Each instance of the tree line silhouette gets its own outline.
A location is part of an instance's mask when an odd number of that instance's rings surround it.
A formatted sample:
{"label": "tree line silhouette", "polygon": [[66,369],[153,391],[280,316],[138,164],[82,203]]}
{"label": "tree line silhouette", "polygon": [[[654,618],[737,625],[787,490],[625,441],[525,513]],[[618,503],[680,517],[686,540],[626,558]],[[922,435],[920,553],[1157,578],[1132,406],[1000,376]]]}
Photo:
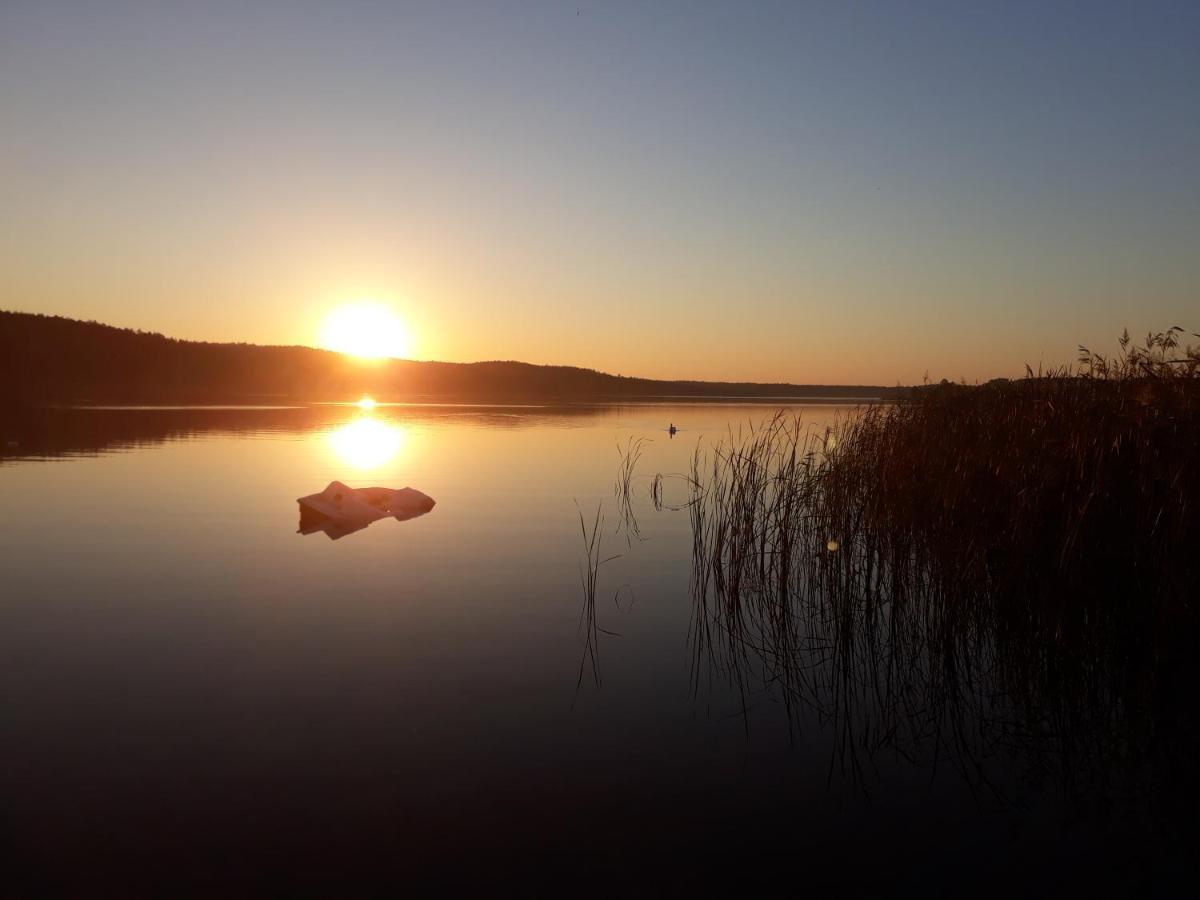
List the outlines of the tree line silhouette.
{"label": "tree line silhouette", "polygon": [[55,403],[188,403],[346,400],[367,391],[379,399],[493,401],[525,399],[572,401],[596,401],[662,397],[789,397],[869,399],[893,397],[902,389],[855,385],[802,385],[658,380],[620,376],[578,367],[537,365],[511,361],[457,363],[390,360],[364,362],[334,352],[306,347],[184,341],[154,333],[53,316],[0,310],[0,401],[10,406]]}

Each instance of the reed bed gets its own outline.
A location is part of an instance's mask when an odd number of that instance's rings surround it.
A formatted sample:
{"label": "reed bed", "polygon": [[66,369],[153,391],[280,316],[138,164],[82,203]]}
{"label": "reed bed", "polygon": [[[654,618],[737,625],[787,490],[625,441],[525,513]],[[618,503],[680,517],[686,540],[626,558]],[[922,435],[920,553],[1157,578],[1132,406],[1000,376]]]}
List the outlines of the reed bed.
{"label": "reed bed", "polygon": [[910,401],[862,409],[824,430],[782,413],[695,452],[691,476],[694,679],[723,679],[741,690],[747,704],[760,695],[783,702],[797,731],[815,723],[836,733],[835,766],[861,777],[885,754],[923,764],[952,764],[980,791],[998,792],[988,760],[1017,753],[1026,767],[1076,797],[1119,798],[1139,784],[1180,815],[1195,817],[1196,779],[1190,759],[1200,744],[1194,691],[1200,686],[1200,627],[1200,366],[1166,362],[1177,345],[1149,342],[1142,358],[1120,360],[975,387],[946,384],[919,389]]}

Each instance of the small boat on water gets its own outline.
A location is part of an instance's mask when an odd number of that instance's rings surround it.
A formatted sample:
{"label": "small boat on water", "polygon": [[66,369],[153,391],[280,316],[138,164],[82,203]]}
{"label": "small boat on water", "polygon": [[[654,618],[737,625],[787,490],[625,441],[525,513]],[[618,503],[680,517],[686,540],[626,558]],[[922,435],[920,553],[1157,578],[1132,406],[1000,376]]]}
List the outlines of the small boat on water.
{"label": "small boat on water", "polygon": [[382,518],[390,517],[403,521],[428,513],[435,506],[435,501],[427,495],[412,488],[392,489],[379,487],[351,488],[341,482],[333,481],[321,492],[298,498],[300,513],[299,533],[306,535],[321,530],[334,540],[359,530]]}

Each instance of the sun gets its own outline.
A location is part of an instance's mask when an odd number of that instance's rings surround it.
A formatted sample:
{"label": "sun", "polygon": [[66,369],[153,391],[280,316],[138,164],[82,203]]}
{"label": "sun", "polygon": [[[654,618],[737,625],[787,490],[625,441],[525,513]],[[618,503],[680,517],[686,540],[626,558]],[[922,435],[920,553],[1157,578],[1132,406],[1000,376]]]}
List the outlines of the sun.
{"label": "sun", "polygon": [[411,356],[413,345],[412,333],[404,321],[385,303],[363,302],[338,307],[328,313],[321,328],[321,345],[327,349],[365,359],[404,358]]}

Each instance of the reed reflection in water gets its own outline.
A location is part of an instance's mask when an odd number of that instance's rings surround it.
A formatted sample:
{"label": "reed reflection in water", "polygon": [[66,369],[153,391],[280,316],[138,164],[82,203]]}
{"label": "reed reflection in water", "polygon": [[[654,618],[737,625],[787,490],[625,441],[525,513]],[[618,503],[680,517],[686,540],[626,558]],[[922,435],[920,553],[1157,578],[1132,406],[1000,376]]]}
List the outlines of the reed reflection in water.
{"label": "reed reflection in water", "polygon": [[[1200,747],[1198,634],[1188,601],[1197,588],[1189,546],[1196,533],[1186,450],[1143,439],[1154,453],[1139,461],[1130,444],[1102,434],[1084,461],[1036,456],[1036,473],[1018,476],[1045,493],[1048,505],[978,478],[976,467],[998,479],[1021,458],[1001,435],[983,434],[978,448],[933,441],[949,417],[963,418],[965,409],[872,409],[822,429],[783,414],[697,449],[686,481],[692,542],[693,687],[701,695],[718,683],[740,693],[748,733],[755,705],[782,703],[796,745],[820,735],[833,738],[830,771],[870,792],[884,770],[955,771],[980,803],[1019,809],[1047,787],[1078,813],[1140,844],[1179,845],[1195,832],[1199,791],[1194,762]],[[1133,486],[1086,497],[1078,512],[1054,515],[1075,496],[1075,483]],[[617,473],[619,507],[630,510],[630,471],[638,448],[630,446]],[[1114,429],[1146,430],[1147,422],[1114,418]],[[650,498],[658,510],[663,474],[651,481]],[[1025,508],[1043,527],[1034,535],[1024,529]],[[929,448],[920,454],[906,453],[905,441]],[[1160,479],[1177,486],[1173,493],[1152,487]]]}

